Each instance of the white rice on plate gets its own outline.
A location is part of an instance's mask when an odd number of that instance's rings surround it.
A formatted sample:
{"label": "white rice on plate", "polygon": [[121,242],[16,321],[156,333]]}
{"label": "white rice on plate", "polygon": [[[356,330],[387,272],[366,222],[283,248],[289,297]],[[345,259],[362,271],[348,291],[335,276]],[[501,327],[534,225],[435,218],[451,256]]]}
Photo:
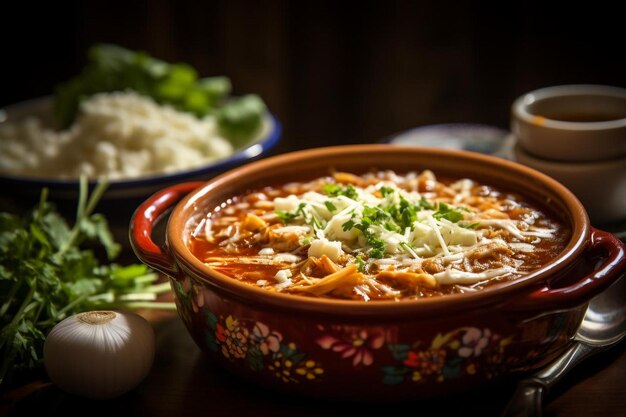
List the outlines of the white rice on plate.
{"label": "white rice on plate", "polygon": [[92,178],[126,179],[192,169],[231,155],[234,150],[230,142],[219,135],[214,118],[199,119],[192,115],[177,111],[173,107],[158,104],[150,98],[129,91],[96,94],[82,103],[78,117],[68,130],[58,131],[45,126],[38,118],[30,117],[18,122],[0,124],[0,172],[6,174],[53,178],[77,178],[82,174]]}

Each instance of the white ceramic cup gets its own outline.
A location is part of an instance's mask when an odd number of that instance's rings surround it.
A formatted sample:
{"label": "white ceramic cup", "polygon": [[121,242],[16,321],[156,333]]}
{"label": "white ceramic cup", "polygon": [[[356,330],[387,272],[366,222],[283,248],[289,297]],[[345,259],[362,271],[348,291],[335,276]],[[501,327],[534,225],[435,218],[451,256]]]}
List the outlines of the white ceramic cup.
{"label": "white ceramic cup", "polygon": [[603,161],[579,162],[571,162],[553,161],[535,157],[527,152],[517,143],[513,148],[514,159],[518,162],[542,172],[550,176],[563,184],[577,196],[585,208],[590,218],[591,223],[596,226],[604,226],[614,223],[620,223],[626,221],[626,157],[617,158]]}
{"label": "white ceramic cup", "polygon": [[564,85],[544,88],[529,92],[519,97],[513,104],[511,110],[511,130],[524,150],[537,157],[558,161],[596,161],[626,157],[626,89],[618,87],[598,85],[582,85]]}

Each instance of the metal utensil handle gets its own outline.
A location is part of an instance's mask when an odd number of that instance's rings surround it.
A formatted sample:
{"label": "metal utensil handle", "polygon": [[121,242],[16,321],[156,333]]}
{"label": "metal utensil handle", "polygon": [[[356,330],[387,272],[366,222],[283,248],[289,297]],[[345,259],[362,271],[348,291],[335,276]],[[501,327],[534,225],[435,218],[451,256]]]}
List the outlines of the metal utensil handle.
{"label": "metal utensil handle", "polygon": [[566,373],[588,357],[605,349],[604,347],[596,346],[590,346],[584,343],[577,341],[555,362],[547,368],[528,378],[523,380],[519,383],[515,393],[502,414],[502,417],[542,416],[543,396],[547,394],[554,384],[562,378]]}
{"label": "metal utensil handle", "polygon": [[515,392],[512,398],[509,402],[500,417],[541,417],[544,392],[545,388],[542,384],[536,381],[529,379],[519,383]]}

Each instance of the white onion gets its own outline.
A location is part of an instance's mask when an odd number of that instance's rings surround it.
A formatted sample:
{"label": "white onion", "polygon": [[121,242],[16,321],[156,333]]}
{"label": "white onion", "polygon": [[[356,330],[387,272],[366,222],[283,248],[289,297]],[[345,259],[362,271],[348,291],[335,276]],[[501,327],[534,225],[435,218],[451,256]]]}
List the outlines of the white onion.
{"label": "white onion", "polygon": [[154,332],[150,324],[142,317],[136,314],[107,311],[91,311],[70,316],[57,324],[47,336],[44,346],[44,364],[49,377],[60,389],[73,394],[94,399],[106,399],[115,397],[130,391],[142,381],[150,370],[154,358],[155,344]]}

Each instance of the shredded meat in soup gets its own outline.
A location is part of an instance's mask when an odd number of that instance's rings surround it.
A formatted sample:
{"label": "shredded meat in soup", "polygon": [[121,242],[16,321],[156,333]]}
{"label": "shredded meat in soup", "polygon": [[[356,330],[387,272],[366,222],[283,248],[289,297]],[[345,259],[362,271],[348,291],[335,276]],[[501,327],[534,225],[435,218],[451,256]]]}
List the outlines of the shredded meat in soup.
{"label": "shredded meat in soup", "polygon": [[259,189],[233,198],[216,208],[193,227],[188,244],[192,253],[210,267],[240,281],[272,291],[306,296],[369,301],[413,299],[476,291],[499,282],[514,280],[543,266],[562,251],[571,234],[568,228],[547,212],[518,195],[467,179],[438,179],[432,171],[414,172],[400,175],[392,171],[380,171],[361,175],[339,172],[307,182],[295,182]]}

